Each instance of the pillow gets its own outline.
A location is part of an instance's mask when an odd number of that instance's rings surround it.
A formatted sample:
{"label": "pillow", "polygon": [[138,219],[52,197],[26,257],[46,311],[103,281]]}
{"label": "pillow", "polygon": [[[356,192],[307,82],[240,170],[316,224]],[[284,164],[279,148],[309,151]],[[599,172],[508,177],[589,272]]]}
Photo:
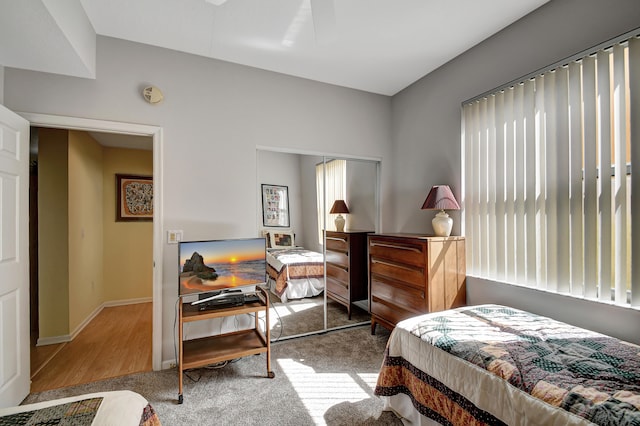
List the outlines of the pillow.
{"label": "pillow", "polygon": [[291,230],[285,231],[277,231],[273,230],[269,232],[270,238],[270,248],[287,248],[294,247],[294,234]]}
{"label": "pillow", "polygon": [[266,248],[270,248],[272,247],[271,242],[270,232],[268,230],[264,230],[264,228],[261,232],[261,236],[265,238],[266,240]]}

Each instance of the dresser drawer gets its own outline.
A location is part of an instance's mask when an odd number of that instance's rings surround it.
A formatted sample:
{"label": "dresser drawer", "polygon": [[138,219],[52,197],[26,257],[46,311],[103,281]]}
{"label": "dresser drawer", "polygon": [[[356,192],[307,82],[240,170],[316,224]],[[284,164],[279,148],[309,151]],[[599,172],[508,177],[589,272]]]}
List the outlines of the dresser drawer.
{"label": "dresser drawer", "polygon": [[424,266],[426,263],[426,245],[423,241],[405,240],[402,241],[398,240],[372,237],[369,241],[369,254],[373,257],[390,260],[397,263],[402,263],[417,266]]}
{"label": "dresser drawer", "polygon": [[326,261],[335,264],[339,265],[345,268],[349,268],[349,257],[347,253],[343,252],[332,251],[326,250]]}
{"label": "dresser drawer", "polygon": [[382,301],[387,305],[392,305],[399,309],[407,310],[416,313],[423,313],[428,312],[426,297],[424,288],[409,287],[390,279],[372,274],[371,281],[370,294],[373,300],[377,298],[378,302]]}
{"label": "dresser drawer", "polygon": [[424,267],[415,266],[398,263],[384,259],[376,258],[372,257],[370,261],[370,273],[381,276],[390,277],[397,281],[400,281],[415,287],[424,289],[425,285],[425,271]]}
{"label": "dresser drawer", "polygon": [[393,305],[388,305],[381,300],[374,297],[372,297],[370,301],[370,311],[372,315],[377,316],[394,325],[403,320],[417,315],[416,313],[409,311],[397,306]]}
{"label": "dresser drawer", "polygon": [[349,235],[332,235],[331,233],[327,233],[326,240],[326,246],[327,250],[333,250],[343,252],[347,252],[349,249]]}
{"label": "dresser drawer", "polygon": [[327,263],[327,277],[345,283],[349,283],[349,276],[348,269],[340,266]]}
{"label": "dresser drawer", "polygon": [[340,281],[328,276],[326,282],[327,288],[327,295],[331,294],[333,296],[338,296],[346,301],[350,300],[349,299],[349,292],[348,285],[344,281]]}

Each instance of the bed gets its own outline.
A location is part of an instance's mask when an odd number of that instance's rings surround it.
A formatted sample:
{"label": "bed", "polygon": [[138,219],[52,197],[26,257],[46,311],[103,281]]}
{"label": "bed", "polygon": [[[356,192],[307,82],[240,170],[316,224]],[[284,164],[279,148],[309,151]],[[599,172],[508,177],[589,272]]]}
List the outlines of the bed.
{"label": "bed", "polygon": [[322,253],[311,251],[301,247],[285,247],[281,248],[268,248],[267,253],[267,270],[269,289],[285,303],[289,300],[317,296],[324,290],[324,258]]}
{"label": "bed", "polygon": [[137,426],[156,426],[161,424],[155,411],[144,397],[132,391],[112,391],[95,393],[0,409],[0,425],[74,425],[81,426],[85,425],[98,426],[102,425]]}
{"label": "bed", "polygon": [[640,425],[640,346],[520,310],[498,305],[480,305],[418,316],[399,322],[390,335],[374,394],[384,399],[385,409],[394,411],[407,424],[488,425]]}

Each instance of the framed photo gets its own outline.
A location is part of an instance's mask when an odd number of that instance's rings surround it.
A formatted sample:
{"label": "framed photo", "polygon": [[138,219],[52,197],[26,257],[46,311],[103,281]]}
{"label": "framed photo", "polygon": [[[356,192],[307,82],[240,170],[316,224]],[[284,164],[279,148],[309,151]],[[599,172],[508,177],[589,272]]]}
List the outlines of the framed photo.
{"label": "framed photo", "polygon": [[294,239],[295,237],[294,233],[290,230],[285,230],[279,231],[278,230],[269,232],[270,243],[270,247],[275,248],[290,248],[295,247]]}
{"label": "framed photo", "polygon": [[153,180],[151,176],[128,175],[124,174],[116,174],[116,194],[117,199],[116,214],[116,221],[152,221],[153,217]]}
{"label": "framed photo", "polygon": [[262,184],[263,223],[264,226],[275,227],[290,227],[288,191],[288,187],[276,185]]}

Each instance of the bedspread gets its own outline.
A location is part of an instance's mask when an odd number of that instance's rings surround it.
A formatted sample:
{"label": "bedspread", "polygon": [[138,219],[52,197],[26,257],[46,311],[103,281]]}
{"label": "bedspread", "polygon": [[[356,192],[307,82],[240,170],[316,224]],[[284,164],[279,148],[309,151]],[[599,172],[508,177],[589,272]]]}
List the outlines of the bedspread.
{"label": "bedspread", "polygon": [[105,426],[113,425],[124,426],[160,426],[160,421],[156,412],[146,399],[139,394],[131,391],[122,390],[95,393],[0,409],[0,426],[9,425],[13,426],[22,425],[48,425]]}
{"label": "bedspread", "polygon": [[640,425],[640,347],[617,339],[523,311],[496,305],[484,305],[425,315],[400,322],[390,337],[375,393],[379,395],[388,396],[404,393],[411,397],[414,407],[423,414],[444,424],[585,424],[591,422],[601,425]]}
{"label": "bedspread", "polygon": [[276,282],[275,288],[277,296],[282,296],[288,285],[289,280],[308,278],[324,278],[324,260],[322,254],[299,247],[294,248],[280,249],[269,249],[267,256],[267,272],[270,278]]}

